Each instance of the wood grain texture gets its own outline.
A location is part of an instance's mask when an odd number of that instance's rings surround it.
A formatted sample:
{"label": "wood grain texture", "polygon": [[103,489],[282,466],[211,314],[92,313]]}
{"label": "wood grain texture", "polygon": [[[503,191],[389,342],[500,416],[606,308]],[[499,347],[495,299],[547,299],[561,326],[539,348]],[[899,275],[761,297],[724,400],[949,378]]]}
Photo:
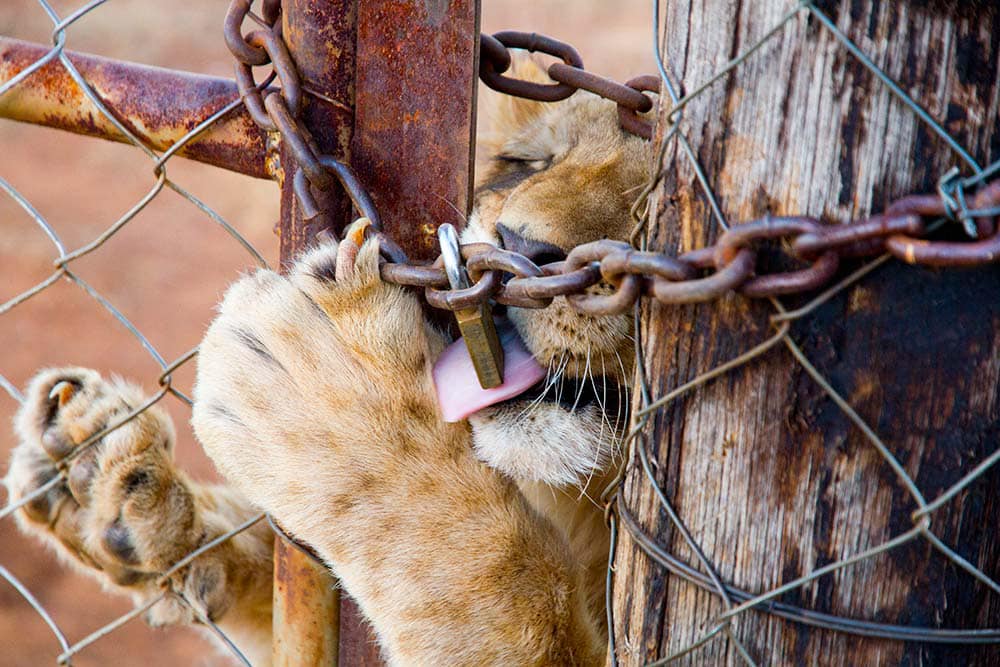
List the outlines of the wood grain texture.
{"label": "wood grain texture", "polygon": [[[781,345],[759,359],[659,411],[644,433],[661,485],[725,581],[757,594],[908,531],[914,503],[877,452]],[[821,215],[830,222],[843,222],[879,210],[901,194],[934,190],[938,177],[954,164],[970,169],[815,19],[803,12],[748,61],[690,103],[681,123],[729,221],[748,221],[768,213]],[[929,500],[940,494],[1000,445],[1000,268],[933,271],[892,262],[793,326],[792,335],[815,366],[882,437]],[[830,0],[821,9],[984,165],[1000,156],[1000,19],[989,5],[940,8],[903,2]],[[975,628],[1000,626],[1000,599],[922,540],[818,580],[781,598],[784,602],[853,618],[930,627]],[[620,664],[639,665],[686,646],[708,631],[723,607],[717,598],[667,574],[644,555],[625,532],[617,553],[615,605]],[[769,335],[770,305],[734,296],[701,306],[646,306],[641,330],[654,397],[744,352]],[[751,611],[736,622],[735,631],[761,665],[999,664],[1000,650],[874,640],[807,628]],[[767,32],[795,3],[782,1],[678,0],[666,3],[666,66],[685,91],[692,90]],[[665,177],[655,197],[650,247],[675,251],[703,247],[720,233],[686,157],[675,143],[668,148]],[[994,578],[1000,578],[997,488],[1000,470],[994,469],[933,516],[937,536]],[[669,523],[636,461],[623,489],[625,501],[647,532],[669,551],[693,564],[694,558]],[[720,637],[675,664],[703,665],[742,664],[732,645]]]}

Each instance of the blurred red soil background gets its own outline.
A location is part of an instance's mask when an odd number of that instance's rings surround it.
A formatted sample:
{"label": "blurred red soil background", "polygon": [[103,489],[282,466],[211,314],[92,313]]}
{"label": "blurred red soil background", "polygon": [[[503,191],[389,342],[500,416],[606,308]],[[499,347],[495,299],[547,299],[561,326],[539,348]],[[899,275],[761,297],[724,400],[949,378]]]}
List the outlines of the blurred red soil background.
{"label": "blurred red soil background", "polygon": [[[118,308],[146,336],[168,362],[196,346],[227,283],[254,263],[246,251],[196,207],[166,188],[138,216],[98,250],[73,264],[73,269]],[[0,175],[25,196],[53,226],[69,250],[92,241],[149,191],[155,182],[149,160],[136,148],[0,120]],[[74,284],[64,280],[0,317],[0,373],[21,389],[38,367],[79,364],[131,378],[153,391],[160,370],[152,358],[119,322]],[[142,63],[221,76],[231,76],[232,62],[220,34],[228,0],[115,0],[94,10],[69,29],[68,48]],[[652,71],[651,2],[644,0],[484,0],[482,26],[488,32],[511,28],[542,32],[576,45],[589,69],[621,80]],[[61,567],[39,544],[19,534],[10,518],[0,522],[0,561],[32,591],[73,643],[131,608],[128,600],[102,592],[95,582]],[[271,230],[277,218],[277,186],[175,158],[169,164],[169,177],[204,201],[241,232],[271,264],[276,263],[277,245]],[[188,628],[152,629],[137,619],[91,646],[72,660],[77,667],[100,665],[224,665],[229,660]],[[0,303],[44,280],[51,272],[56,249],[13,199],[0,195]],[[42,620],[8,584],[0,580],[0,667],[54,665],[59,645]],[[0,35],[48,44],[52,26],[36,0],[4,0],[0,5]],[[198,479],[215,479],[215,472],[190,433],[188,407],[169,396],[160,403],[174,416],[178,432],[177,459]],[[0,390],[0,473],[5,472],[9,450],[16,444],[9,424],[19,404]],[[189,394],[194,364],[189,364],[174,375],[176,386]],[[69,15],[83,0],[51,2],[60,15]]]}

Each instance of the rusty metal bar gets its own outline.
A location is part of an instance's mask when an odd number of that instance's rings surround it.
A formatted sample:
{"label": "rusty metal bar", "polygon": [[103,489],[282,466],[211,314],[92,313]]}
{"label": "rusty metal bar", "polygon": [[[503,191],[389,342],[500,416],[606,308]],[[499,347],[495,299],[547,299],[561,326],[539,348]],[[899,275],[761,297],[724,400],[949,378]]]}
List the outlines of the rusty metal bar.
{"label": "rusty metal bar", "polygon": [[304,554],[283,535],[279,534],[275,538],[273,605],[273,654],[275,667],[298,667],[304,665],[338,665],[339,600],[329,573],[310,557]]}
{"label": "rusty metal bar", "polygon": [[[461,229],[471,206],[478,65],[480,5],[479,0],[358,0],[355,123],[350,162],[376,202],[386,232],[413,258],[428,259],[438,255],[436,229],[442,222],[451,222]],[[377,644],[354,602],[342,595],[340,653],[342,664],[352,667],[383,665]]]}
{"label": "rusty metal bar", "polygon": [[[154,150],[167,150],[204,120],[238,98],[236,84],[230,80],[118,61],[81,53],[67,52],[68,56],[103,101],[127,128]],[[0,97],[0,117],[56,128],[84,135],[122,142],[128,141],[90,101],[58,60],[52,60]],[[265,157],[265,138],[240,105],[187,142],[179,151],[178,155],[240,173],[260,178],[271,178]],[[0,36],[0,86],[49,53],[52,47]]]}
{"label": "rusty metal bar", "polygon": [[[282,0],[282,32],[306,92],[301,117],[321,153],[330,155],[343,162],[349,162],[354,112],[354,98],[356,0]],[[280,234],[282,262],[286,261],[311,243],[322,222],[309,223],[304,221],[292,185],[297,166],[291,152],[282,147],[280,154],[279,182],[282,186]],[[350,200],[340,187],[333,187],[327,192],[312,190],[321,209],[328,212],[337,232],[350,221],[351,207]]]}
{"label": "rusty metal bar", "polygon": [[357,106],[352,163],[360,178],[369,188],[389,235],[413,258],[430,259],[438,255],[436,226],[447,221],[461,228],[469,211],[472,182],[479,39],[479,0],[360,0],[358,9]]}
{"label": "rusty metal bar", "polygon": [[[348,161],[353,119],[353,98],[356,0],[282,0],[282,33],[298,70],[306,94],[301,117],[320,151],[343,161]],[[274,667],[290,667],[353,664],[339,659],[339,589],[330,574],[284,537],[277,537],[275,545],[273,640],[272,651]],[[294,176],[299,167],[287,145],[281,144],[275,177],[281,187],[281,214],[279,229],[281,265],[285,266],[312,241],[318,231],[317,224],[305,221],[294,191]],[[336,187],[327,192],[314,192],[320,206],[330,214],[325,218],[340,228],[350,220],[350,202],[345,193]]]}

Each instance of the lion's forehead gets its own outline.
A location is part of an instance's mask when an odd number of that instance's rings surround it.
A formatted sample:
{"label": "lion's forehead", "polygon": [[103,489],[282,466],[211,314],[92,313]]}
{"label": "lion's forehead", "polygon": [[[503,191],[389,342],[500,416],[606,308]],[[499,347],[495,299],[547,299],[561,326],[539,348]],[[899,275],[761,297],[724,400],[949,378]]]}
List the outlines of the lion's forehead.
{"label": "lion's forehead", "polygon": [[624,239],[630,230],[629,210],[638,188],[645,179],[649,152],[649,144],[623,132],[618,125],[615,105],[596,98],[586,97],[571,105],[556,105],[493,147],[478,178],[473,212],[465,239],[497,243],[496,223],[501,223],[526,237],[551,243],[567,250],[577,245],[600,238]]}

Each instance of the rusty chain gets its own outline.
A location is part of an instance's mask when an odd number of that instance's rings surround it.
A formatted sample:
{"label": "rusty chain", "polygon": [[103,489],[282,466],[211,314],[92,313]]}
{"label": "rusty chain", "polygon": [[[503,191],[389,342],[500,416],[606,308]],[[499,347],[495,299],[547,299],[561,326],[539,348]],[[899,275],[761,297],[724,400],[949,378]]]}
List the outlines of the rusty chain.
{"label": "rusty chain", "polygon": [[[300,117],[304,89],[298,71],[282,36],[280,0],[262,0],[261,16],[251,11],[253,0],[232,0],[224,22],[224,40],[236,61],[235,75],[240,94],[253,121],[270,135],[278,134],[300,167],[293,177],[293,187],[305,221],[321,220],[327,214],[318,206],[312,190],[326,191],[338,182],[348,194],[357,210],[379,226],[378,213],[369,195],[348,165],[320,152]],[[257,84],[252,68],[270,64],[281,89],[275,89]],[[261,27],[244,35],[242,28],[248,17]]]}
{"label": "rusty chain", "polygon": [[[492,35],[482,34],[480,38],[480,80],[490,88],[509,95],[538,101],[555,102],[565,99],[581,88],[617,104],[620,123],[629,132],[648,140],[653,137],[653,124],[638,115],[653,110],[654,101],[642,91],[658,93],[660,86],[659,77],[652,75],[639,76],[621,84],[585,70],[579,53],[570,45],[543,35],[514,31],[502,31]],[[546,71],[555,84],[544,84],[516,79],[503,74],[511,67],[510,47],[555,57],[563,61],[551,64]]]}
{"label": "rusty chain", "polygon": [[[882,213],[845,225],[823,225],[818,219],[806,217],[767,217],[727,229],[714,245],[672,257],[663,253],[639,251],[624,242],[600,240],[572,248],[565,260],[540,267],[521,255],[486,244],[468,244],[461,249],[474,284],[465,290],[450,290],[441,263],[420,266],[387,262],[382,267],[382,279],[397,284],[425,288],[427,300],[434,307],[450,310],[469,308],[491,299],[505,305],[528,308],[545,308],[556,296],[565,296],[574,309],[597,316],[625,312],[642,295],[666,304],[692,303],[716,299],[734,290],[754,299],[808,292],[828,284],[836,273],[841,259],[879,255],[887,252],[906,263],[940,267],[980,265],[1000,261],[1000,238],[995,221],[1000,214],[1000,179],[996,179],[969,197],[960,195],[969,204],[960,210],[950,209],[946,199],[938,195],[911,195],[895,201]],[[802,269],[758,275],[757,248],[763,241],[777,242],[793,261],[809,265]],[[979,238],[971,241],[933,241],[926,239],[932,219],[943,218],[974,222]],[[592,293],[595,285],[604,285],[603,293]],[[959,191],[974,186],[975,182],[962,185]]]}
{"label": "rusty chain", "polygon": [[[385,260],[380,271],[384,281],[423,289],[430,306],[451,311],[469,308],[491,300],[504,305],[527,308],[545,308],[557,297],[565,297],[575,310],[594,315],[623,314],[642,295],[670,305],[714,300],[734,291],[755,299],[812,291],[829,283],[837,272],[841,259],[888,253],[910,264],[933,266],[972,266],[1000,260],[1000,237],[996,220],[1000,215],[1000,178],[984,186],[985,176],[965,180],[950,172],[940,183],[937,194],[907,196],[892,203],[885,212],[845,225],[826,225],[813,217],[766,217],[726,230],[714,245],[674,256],[638,250],[623,241],[599,240],[571,249],[564,260],[540,266],[523,256],[488,244],[465,245],[462,250],[473,286],[451,291],[440,259],[432,265],[411,264],[398,246],[381,231],[381,222],[372,200],[349,166],[319,151],[299,117],[303,102],[303,86],[281,34],[280,1],[262,0],[262,16],[251,11],[253,0],[232,0],[225,22],[225,40],[237,61],[236,76],[240,92],[254,121],[266,131],[279,135],[301,166],[294,176],[294,190],[307,222],[325,215],[318,206],[312,190],[325,190],[338,183],[346,190],[359,213],[372,221],[371,232],[378,235]],[[480,79],[488,86],[506,94],[546,102],[561,101],[582,88],[616,103],[623,128],[649,140],[653,127],[639,115],[653,109],[653,100],[642,91],[659,91],[659,77],[641,76],[623,85],[585,71],[579,53],[570,45],[536,33],[507,31],[481,36]],[[504,75],[511,68],[511,47],[545,54],[560,59],[546,69],[552,85],[522,80]],[[758,248],[764,241],[781,247],[791,260],[808,265],[800,269],[758,275]],[[930,221],[936,217],[959,221],[975,240],[959,242],[927,240]],[[271,64],[280,90],[256,83],[253,67]],[[241,30],[248,17],[261,27],[245,35]]]}

